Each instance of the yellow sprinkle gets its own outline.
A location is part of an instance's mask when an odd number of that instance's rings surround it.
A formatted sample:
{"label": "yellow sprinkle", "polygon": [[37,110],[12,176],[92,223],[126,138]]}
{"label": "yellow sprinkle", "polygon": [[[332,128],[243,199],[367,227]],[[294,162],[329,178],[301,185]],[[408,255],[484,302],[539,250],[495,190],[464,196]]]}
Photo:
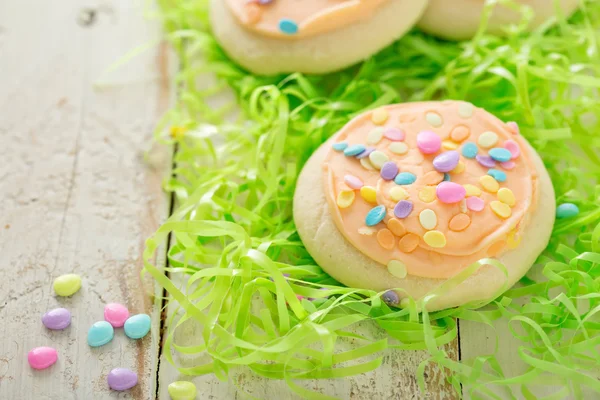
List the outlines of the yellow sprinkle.
{"label": "yellow sprinkle", "polygon": [[355,195],[354,191],[343,191],[338,194],[337,200],[337,204],[339,208],[344,209],[350,207],[353,203],[355,199]]}
{"label": "yellow sprinkle", "polygon": [[502,188],[497,192],[498,200],[512,207],[516,204],[516,200],[514,195],[512,191],[510,189],[506,188]]}
{"label": "yellow sprinkle", "polygon": [[447,150],[454,150],[458,148],[458,144],[450,140],[444,140],[442,143],[442,147]]}
{"label": "yellow sprinkle", "polygon": [[368,170],[375,170],[375,169],[368,158],[363,158],[359,160],[361,161],[360,162],[363,167],[364,168]]}
{"label": "yellow sprinkle", "polygon": [[436,197],[436,191],[435,193],[436,187],[434,186],[428,186],[424,188],[419,192],[418,196],[420,200],[426,203],[430,203],[434,201]]}
{"label": "yellow sprinkle", "polygon": [[372,165],[378,170],[382,168],[383,164],[384,164],[389,160],[388,156],[384,153],[378,150],[374,151],[369,155],[369,159]]}
{"label": "yellow sprinkle", "polygon": [[488,175],[483,175],[485,176],[480,177],[480,183],[486,191],[487,191],[491,193],[495,193],[498,191],[499,187],[499,183],[492,177]]}
{"label": "yellow sprinkle", "polygon": [[514,249],[518,247],[521,241],[521,236],[515,231],[517,230],[512,230],[509,234],[507,238],[507,245],[509,249]]}
{"label": "yellow sprinkle", "polygon": [[470,184],[466,184],[462,186],[465,188],[466,192],[466,197],[476,196],[480,196],[482,193],[481,188],[480,190],[477,186]]}
{"label": "yellow sprinkle", "polygon": [[427,112],[425,118],[428,123],[434,127],[439,127],[443,125],[443,120],[441,116],[436,112]]}
{"label": "yellow sprinkle", "polygon": [[405,200],[409,198],[409,195],[407,191],[403,188],[398,186],[395,186],[390,189],[389,194],[392,200],[397,201]]}
{"label": "yellow sprinkle", "polygon": [[467,211],[467,206],[466,199],[463,199],[459,204],[459,208],[462,213],[466,213]]}
{"label": "yellow sprinkle", "polygon": [[384,108],[380,108],[373,111],[371,117],[373,123],[377,125],[382,125],[388,120],[389,116],[388,111]]}
{"label": "yellow sprinkle", "polygon": [[512,212],[510,207],[506,204],[499,201],[493,201],[489,204],[495,214],[504,219],[505,219],[511,216]]}
{"label": "yellow sprinkle", "polygon": [[406,266],[401,262],[397,260],[391,260],[387,265],[388,272],[394,276],[401,279],[406,277],[407,273]]}
{"label": "yellow sprinkle", "polygon": [[368,186],[363,186],[360,190],[361,195],[364,200],[370,203],[375,204],[377,203],[376,198],[376,190],[374,187]]}
{"label": "yellow sprinkle", "polygon": [[446,243],[446,239],[443,233],[439,231],[436,230],[432,230],[425,233],[423,237],[425,243],[432,247],[437,248],[441,248],[445,247]]}
{"label": "yellow sprinkle", "polygon": [[403,155],[407,153],[409,149],[407,145],[403,142],[394,142],[389,145],[388,148],[392,153],[400,155]]}
{"label": "yellow sprinkle", "polygon": [[422,227],[428,230],[431,230],[435,228],[437,224],[437,216],[435,212],[433,210],[429,209],[424,209],[419,215],[419,220]]}
{"label": "yellow sprinkle", "polygon": [[498,136],[495,132],[487,131],[486,131],[479,136],[478,140],[478,144],[482,147],[486,148],[490,148],[497,144],[498,140]]}
{"label": "yellow sprinkle", "polygon": [[362,227],[358,229],[358,233],[362,235],[369,236],[373,235],[376,231],[376,230],[370,227]]}
{"label": "yellow sprinkle", "polygon": [[466,168],[465,164],[461,161],[459,161],[457,165],[450,173],[456,174],[460,174],[460,173],[464,172],[465,168]]}
{"label": "yellow sprinkle", "polygon": [[376,144],[380,142],[383,136],[383,128],[375,128],[368,133],[367,138],[367,143],[370,144]]}
{"label": "yellow sprinkle", "polygon": [[470,103],[464,102],[459,105],[458,112],[459,116],[463,118],[470,118],[473,114],[474,110],[474,106]]}

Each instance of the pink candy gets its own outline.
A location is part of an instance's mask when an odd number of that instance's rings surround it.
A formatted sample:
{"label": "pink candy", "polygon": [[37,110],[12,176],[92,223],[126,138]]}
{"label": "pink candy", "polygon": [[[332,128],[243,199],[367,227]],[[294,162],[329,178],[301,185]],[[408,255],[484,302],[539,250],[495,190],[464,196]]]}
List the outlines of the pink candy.
{"label": "pink candy", "polygon": [[420,151],[425,154],[433,154],[439,151],[441,147],[441,138],[435,133],[431,131],[421,131],[417,136],[417,145]]}
{"label": "pink candy", "polygon": [[464,199],[466,195],[466,189],[461,185],[456,183],[450,182],[441,182],[437,187],[436,193],[439,200],[444,203],[449,204],[457,203]]}
{"label": "pink candy", "polygon": [[508,150],[512,154],[512,158],[513,160],[519,157],[520,153],[520,149],[519,145],[514,141],[512,140],[507,140],[504,145],[504,148]]}
{"label": "pink candy", "polygon": [[506,161],[508,162],[504,162],[500,163],[500,165],[503,169],[507,170],[511,170],[517,165],[512,161]]}
{"label": "pink candy", "polygon": [[517,123],[515,122],[507,122],[507,124],[506,124],[512,132],[513,134],[518,135],[520,134],[520,129]]}
{"label": "pink candy", "polygon": [[390,128],[385,131],[384,130],[383,136],[388,139],[392,141],[403,141],[405,137],[405,133],[401,130],[397,128]]}
{"label": "pink candy", "polygon": [[47,368],[57,362],[58,356],[56,349],[49,347],[37,347],[28,352],[28,361],[31,367],[35,369],[39,370]]}
{"label": "pink candy", "polygon": [[484,201],[478,197],[471,197],[467,198],[466,202],[467,206],[468,209],[474,211],[482,211],[485,205]]}
{"label": "pink candy", "polygon": [[108,322],[115,328],[123,327],[126,321],[129,317],[129,313],[127,308],[121,304],[115,303],[110,303],[105,306],[104,311],[104,319]]}

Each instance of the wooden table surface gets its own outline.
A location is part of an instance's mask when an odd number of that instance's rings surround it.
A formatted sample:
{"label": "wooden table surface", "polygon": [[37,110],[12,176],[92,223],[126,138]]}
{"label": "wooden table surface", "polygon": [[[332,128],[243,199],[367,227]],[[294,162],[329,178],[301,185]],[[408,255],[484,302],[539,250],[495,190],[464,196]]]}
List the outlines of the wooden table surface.
{"label": "wooden table surface", "polygon": [[[140,280],[144,242],[168,215],[170,198],[161,191],[161,180],[169,173],[172,148],[150,148],[152,132],[156,122],[172,103],[175,94],[168,75],[175,61],[162,43],[159,23],[143,18],[143,0],[4,0],[0,2],[0,230],[0,338],[0,399],[168,399],[167,384],[183,377],[159,355],[161,304],[153,302],[153,283]],[[389,351],[380,370],[350,379],[306,382],[305,386],[344,399],[421,399],[414,372],[427,353]],[[153,332],[141,341],[131,341],[118,329],[111,344],[93,350],[86,343],[86,333],[91,324],[102,319],[103,305],[109,302],[122,302],[134,313],[148,312],[153,318]],[[246,371],[234,372],[235,385],[221,382],[211,375],[194,378],[201,399],[227,399],[248,398],[242,392],[264,399],[295,399],[284,383],[252,378]],[[494,335],[466,322],[460,322],[460,338],[446,347],[454,358],[470,356],[494,349]],[[106,385],[106,374],[114,367],[133,368],[139,375],[139,386],[125,393],[111,392]],[[27,351],[36,346],[53,346],[59,350],[59,363],[44,371],[32,371],[26,360]],[[44,311],[61,306],[72,310],[73,324],[65,331],[48,331],[39,320]],[[83,288],[71,298],[57,298],[52,289],[52,279],[68,272],[83,276]],[[426,398],[457,399],[445,379],[445,371],[430,366],[426,373],[430,392]],[[113,62],[142,44],[149,48],[115,70],[105,73]],[[180,344],[194,343],[197,327],[191,324],[178,331],[177,340]],[[508,351],[503,360],[509,371],[520,368]],[[507,333],[500,344],[507,349],[515,346]],[[164,252],[156,262],[164,263]]]}

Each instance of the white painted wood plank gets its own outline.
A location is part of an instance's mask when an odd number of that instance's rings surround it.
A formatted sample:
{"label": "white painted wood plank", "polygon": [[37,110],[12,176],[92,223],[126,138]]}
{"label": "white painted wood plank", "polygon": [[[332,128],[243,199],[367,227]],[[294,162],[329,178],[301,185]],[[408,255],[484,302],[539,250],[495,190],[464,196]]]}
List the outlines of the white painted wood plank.
{"label": "white painted wood plank", "polygon": [[[138,56],[117,71],[101,77],[101,73],[113,62],[134,48],[160,38],[160,25],[143,20],[142,0],[129,1],[107,0],[100,2],[85,0],[2,0],[0,4],[0,273],[0,338],[0,399],[58,399],[154,398],[158,331],[137,342],[126,338],[120,329],[112,343],[97,349],[88,348],[86,337],[89,326],[102,318],[103,305],[108,302],[123,302],[134,313],[153,313],[152,286],[145,286],[140,277],[144,240],[153,233],[168,211],[166,197],[160,189],[161,181],[170,164],[170,149],[163,148],[153,153],[151,165],[144,160],[143,152],[150,141],[154,125],[170,101],[169,79],[161,75],[161,65],[166,65],[164,48],[157,46]],[[105,375],[114,367],[126,367],[138,371],[140,384],[124,395],[108,391]],[[59,363],[44,371],[34,371],[28,366],[26,356],[31,347],[52,345],[59,350]],[[83,276],[82,290],[71,298],[56,298],[52,289],[52,278],[71,271]],[[60,306],[70,309],[73,315],[72,326],[63,331],[49,331],[42,326],[40,317],[46,310]],[[100,77],[106,84],[99,89],[92,86]],[[80,12],[86,8],[96,10],[94,14]]]}

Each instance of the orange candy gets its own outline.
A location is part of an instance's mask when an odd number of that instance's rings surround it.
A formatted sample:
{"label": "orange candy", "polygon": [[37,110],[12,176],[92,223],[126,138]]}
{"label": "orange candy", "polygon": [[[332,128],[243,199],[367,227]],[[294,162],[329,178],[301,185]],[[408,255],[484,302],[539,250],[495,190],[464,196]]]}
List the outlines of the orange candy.
{"label": "orange candy", "polygon": [[401,237],[406,234],[406,230],[404,226],[401,221],[395,218],[391,218],[387,223],[387,226],[390,231],[395,235],[399,237]]}
{"label": "orange candy", "polygon": [[454,141],[459,143],[465,140],[470,135],[470,131],[468,127],[461,125],[459,125],[454,128],[450,134],[450,138]]}
{"label": "orange candy", "polygon": [[471,218],[466,214],[463,213],[455,215],[450,221],[449,224],[449,229],[453,231],[459,232],[465,230],[471,223]]}
{"label": "orange candy", "polygon": [[394,236],[390,230],[386,229],[383,229],[377,232],[377,239],[380,245],[384,248],[388,250],[391,250],[394,246]]}
{"label": "orange candy", "polygon": [[490,257],[493,257],[497,255],[506,247],[507,243],[506,241],[502,240],[499,241],[490,246],[487,252]]}
{"label": "orange candy", "polygon": [[417,235],[412,233],[408,233],[401,238],[399,242],[399,246],[400,250],[406,253],[410,253],[414,251],[417,247],[420,241],[420,237]]}
{"label": "orange candy", "polygon": [[422,182],[427,185],[436,185],[443,181],[444,177],[444,174],[437,171],[431,171],[427,173],[422,177]]}
{"label": "orange candy", "polygon": [[257,4],[253,3],[249,3],[245,5],[245,9],[247,22],[250,24],[255,24],[259,22],[262,17],[262,11],[261,7]]}

